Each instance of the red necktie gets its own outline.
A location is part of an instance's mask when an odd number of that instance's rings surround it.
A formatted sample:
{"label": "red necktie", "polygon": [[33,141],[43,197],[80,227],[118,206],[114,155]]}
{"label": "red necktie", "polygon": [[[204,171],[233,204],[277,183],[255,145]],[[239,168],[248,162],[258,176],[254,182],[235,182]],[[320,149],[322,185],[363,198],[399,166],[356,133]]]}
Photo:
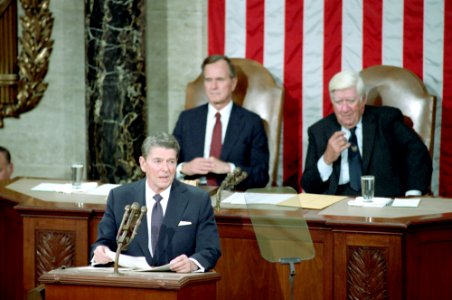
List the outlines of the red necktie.
{"label": "red necktie", "polygon": [[[211,140],[210,155],[211,157],[220,158],[222,145],[222,132],[221,115],[218,111],[215,115],[216,119],[215,125],[214,126]],[[209,176],[208,175],[207,180],[208,185],[214,186],[218,185],[216,181],[215,176]]]}

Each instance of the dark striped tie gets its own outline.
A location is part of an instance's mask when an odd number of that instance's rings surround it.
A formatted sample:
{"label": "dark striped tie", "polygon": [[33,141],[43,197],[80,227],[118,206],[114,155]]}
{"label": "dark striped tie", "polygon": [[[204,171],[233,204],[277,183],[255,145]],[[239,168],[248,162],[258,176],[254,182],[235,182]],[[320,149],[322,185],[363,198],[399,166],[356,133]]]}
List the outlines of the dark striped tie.
{"label": "dark striped tie", "polygon": [[356,127],[350,129],[351,134],[349,140],[351,144],[348,150],[348,160],[349,168],[350,186],[354,191],[360,191],[361,189],[362,162],[357,141],[357,138],[355,133]]}
{"label": "dark striped tie", "polygon": [[163,210],[160,201],[162,200],[162,196],[160,194],[156,194],[153,198],[154,198],[156,202],[155,203],[152,210],[151,223],[151,239],[153,256],[155,256],[156,252],[156,247],[159,235],[160,229],[163,219]]}

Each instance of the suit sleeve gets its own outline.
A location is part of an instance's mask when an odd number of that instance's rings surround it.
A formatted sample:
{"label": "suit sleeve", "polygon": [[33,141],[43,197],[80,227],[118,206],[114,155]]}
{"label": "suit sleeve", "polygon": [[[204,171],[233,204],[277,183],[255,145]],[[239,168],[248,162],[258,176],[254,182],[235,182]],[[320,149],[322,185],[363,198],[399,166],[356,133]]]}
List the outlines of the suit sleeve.
{"label": "suit sleeve", "polygon": [[262,119],[258,116],[253,119],[250,137],[251,141],[248,145],[251,147],[250,152],[249,165],[237,165],[243,170],[247,172],[248,176],[242,183],[238,185],[238,189],[243,190],[250,188],[254,188],[265,187],[269,180],[269,156],[268,139],[264,128]]}
{"label": "suit sleeve", "polygon": [[303,172],[301,183],[302,187],[305,192],[312,193],[321,194],[325,193],[329,186],[329,180],[323,182],[320,175],[317,167],[317,163],[320,158],[323,154],[326,148],[326,142],[321,142],[320,133],[315,135],[313,127],[308,129],[308,138],[309,140],[308,149],[305,162],[305,168]]}
{"label": "suit sleeve", "polygon": [[191,257],[195,259],[207,270],[212,269],[221,255],[219,235],[218,232],[210,197],[207,193],[204,193],[200,209],[199,218],[199,224],[197,230],[195,252]]}
{"label": "suit sleeve", "polygon": [[185,148],[183,144],[183,113],[181,113],[178,118],[177,122],[173,131],[173,135],[177,140],[180,146],[180,151],[178,161],[179,159],[179,163],[181,162],[185,162],[184,149]]}
{"label": "suit sleeve", "polygon": [[107,202],[107,205],[105,213],[98,226],[98,237],[96,241],[92,246],[92,253],[97,246],[102,245],[107,246],[111,251],[116,251],[117,246],[116,239],[116,235],[118,230],[119,224],[117,224],[115,216],[114,199],[114,191],[112,190],[109,194]]}
{"label": "suit sleeve", "polygon": [[422,194],[426,194],[430,191],[430,187],[432,174],[432,162],[429,151],[426,146],[415,131],[404,124],[403,115],[398,111],[393,117],[389,116],[391,119],[388,123],[391,129],[387,131],[393,133],[392,142],[398,146],[396,151],[399,151],[398,155],[402,160],[402,167],[404,171],[406,193],[407,190],[419,190]]}

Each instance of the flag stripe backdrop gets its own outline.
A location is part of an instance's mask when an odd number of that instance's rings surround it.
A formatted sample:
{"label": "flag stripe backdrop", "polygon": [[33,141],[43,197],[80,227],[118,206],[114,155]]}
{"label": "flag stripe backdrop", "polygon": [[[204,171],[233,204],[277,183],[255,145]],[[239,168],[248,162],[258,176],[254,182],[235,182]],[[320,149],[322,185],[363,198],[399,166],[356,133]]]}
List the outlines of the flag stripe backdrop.
{"label": "flag stripe backdrop", "polygon": [[208,54],[225,54],[231,57],[246,57],[260,62],[266,66],[285,90],[282,161],[282,182],[298,182],[302,173],[307,147],[307,127],[332,111],[327,89],[328,80],[341,69],[352,69],[358,71],[363,68],[377,64],[395,65],[410,69],[424,81],[429,92],[437,97],[437,107],[434,154],[433,158],[434,170],[432,187],[436,195],[452,197],[452,6],[451,1],[437,0],[406,0],[402,1],[382,0],[242,0],[208,0]]}

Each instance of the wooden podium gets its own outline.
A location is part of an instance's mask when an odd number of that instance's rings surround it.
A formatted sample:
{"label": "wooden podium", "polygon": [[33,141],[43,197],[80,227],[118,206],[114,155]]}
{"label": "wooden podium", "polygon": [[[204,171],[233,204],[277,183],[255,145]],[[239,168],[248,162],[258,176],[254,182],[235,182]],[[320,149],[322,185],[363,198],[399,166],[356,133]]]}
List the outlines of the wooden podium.
{"label": "wooden podium", "polygon": [[124,272],[120,274],[114,274],[113,269],[106,271],[98,271],[88,270],[82,267],[74,268],[56,269],[42,275],[39,280],[43,284],[45,284],[45,299],[50,300],[63,299],[67,300],[90,299],[107,299],[111,300],[138,299],[157,299],[161,300],[186,299],[216,299],[216,282],[220,279],[220,275],[215,272],[185,274],[168,272]]}

